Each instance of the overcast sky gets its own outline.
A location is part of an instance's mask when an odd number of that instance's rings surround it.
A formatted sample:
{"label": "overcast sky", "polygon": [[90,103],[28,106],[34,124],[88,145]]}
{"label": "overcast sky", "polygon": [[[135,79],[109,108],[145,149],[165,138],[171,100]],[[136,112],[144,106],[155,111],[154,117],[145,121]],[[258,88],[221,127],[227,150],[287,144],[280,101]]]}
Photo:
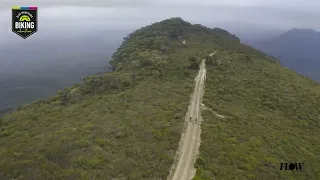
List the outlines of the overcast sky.
{"label": "overcast sky", "polygon": [[27,6],[31,5],[39,7],[38,13],[39,25],[39,33],[60,35],[63,31],[65,34],[84,33],[93,29],[100,28],[127,29],[135,29],[155,21],[159,21],[173,16],[182,18],[193,23],[201,23],[213,28],[222,24],[232,24],[249,28],[250,25],[254,25],[272,29],[311,28],[320,30],[320,0],[0,0],[0,24],[0,41],[10,41],[21,38],[11,33],[11,6]]}

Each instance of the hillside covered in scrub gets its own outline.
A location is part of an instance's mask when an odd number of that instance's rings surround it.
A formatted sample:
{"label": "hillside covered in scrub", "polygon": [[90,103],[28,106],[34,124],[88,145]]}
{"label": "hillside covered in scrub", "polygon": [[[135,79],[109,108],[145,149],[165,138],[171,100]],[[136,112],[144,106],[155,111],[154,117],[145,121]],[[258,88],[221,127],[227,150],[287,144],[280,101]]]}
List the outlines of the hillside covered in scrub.
{"label": "hillside covered in scrub", "polygon": [[[196,24],[191,24],[179,18],[171,18],[142,28],[128,35],[110,60],[112,72],[84,78],[82,83],[66,88],[53,97],[24,106],[0,119],[0,179],[43,179],[54,180],[59,179],[78,180],[82,179],[155,180],[167,178],[177,150],[196,75],[202,59],[206,59],[206,75],[200,152],[195,166],[197,170],[195,179],[202,180],[215,178],[224,180],[233,179],[317,179],[320,175],[318,168],[320,164],[319,150],[320,146],[320,88],[318,84],[283,67],[274,59],[261,52],[242,44],[238,38],[219,28],[212,29]],[[280,171],[280,162],[300,162],[305,163],[302,171]],[[207,56],[214,51],[218,52],[214,57]]]}

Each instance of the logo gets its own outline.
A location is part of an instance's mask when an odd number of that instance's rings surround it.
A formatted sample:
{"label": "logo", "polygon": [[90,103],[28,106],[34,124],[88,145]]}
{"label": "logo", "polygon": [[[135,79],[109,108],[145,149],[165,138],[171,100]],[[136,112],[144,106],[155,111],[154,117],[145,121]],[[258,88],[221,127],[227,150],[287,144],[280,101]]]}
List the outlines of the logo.
{"label": "logo", "polygon": [[281,163],[280,168],[280,170],[292,170],[301,171],[303,167],[304,163]]}
{"label": "logo", "polygon": [[36,32],[37,32],[37,7],[31,6],[33,7],[21,7],[16,6],[12,7],[12,31],[16,34],[25,39],[30,36]]}

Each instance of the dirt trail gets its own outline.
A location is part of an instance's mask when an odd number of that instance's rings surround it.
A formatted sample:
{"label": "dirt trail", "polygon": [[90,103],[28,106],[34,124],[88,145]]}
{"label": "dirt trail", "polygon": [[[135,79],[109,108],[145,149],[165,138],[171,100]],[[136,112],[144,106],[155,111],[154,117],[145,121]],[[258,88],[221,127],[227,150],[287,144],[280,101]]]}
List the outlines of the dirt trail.
{"label": "dirt trail", "polygon": [[[200,145],[200,138],[201,130],[200,125],[202,120],[201,117],[201,104],[204,92],[204,83],[206,75],[205,64],[205,60],[203,60],[200,65],[200,69],[195,79],[195,88],[191,98],[190,104],[185,119],[184,131],[182,132],[181,139],[179,145],[179,149],[177,153],[176,161],[172,167],[169,175],[167,179],[170,180],[189,180],[193,178],[195,174],[194,164],[198,153],[198,149]],[[215,52],[211,55],[211,56],[217,52]]]}

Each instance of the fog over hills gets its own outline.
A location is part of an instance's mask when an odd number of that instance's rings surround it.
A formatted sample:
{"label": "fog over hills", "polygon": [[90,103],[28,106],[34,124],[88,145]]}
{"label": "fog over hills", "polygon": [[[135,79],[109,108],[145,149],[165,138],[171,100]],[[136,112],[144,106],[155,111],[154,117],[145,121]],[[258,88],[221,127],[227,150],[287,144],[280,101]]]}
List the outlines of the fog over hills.
{"label": "fog over hills", "polygon": [[267,53],[279,59],[283,65],[288,67],[292,69],[301,74],[320,82],[320,32],[316,31],[317,30],[302,28],[303,29],[294,28],[276,37],[261,41],[252,41],[248,43],[254,47]]}
{"label": "fog over hills", "polygon": [[65,87],[81,81],[83,76],[94,75],[100,71],[103,71],[103,67],[107,66],[110,57],[122,41],[127,32],[123,30],[113,30],[107,29],[105,30],[92,30],[86,33],[76,33],[67,37],[43,37],[41,40],[41,34],[33,34],[37,38],[32,41],[11,42],[4,46],[0,46],[0,52],[1,56],[0,61],[0,82],[1,86],[0,95],[0,109],[14,108],[19,105],[33,101],[37,99],[46,98],[55,94],[59,90]]}
{"label": "fog over hills", "polygon": [[287,29],[285,28],[280,28],[276,26],[266,26],[268,25],[249,23],[243,22],[229,21],[231,22],[225,21],[227,22],[216,22],[211,25],[211,27],[219,27],[227,30],[231,33],[234,34],[240,38],[242,43],[247,43],[247,44],[252,42],[268,40],[277,36],[287,31]]}

